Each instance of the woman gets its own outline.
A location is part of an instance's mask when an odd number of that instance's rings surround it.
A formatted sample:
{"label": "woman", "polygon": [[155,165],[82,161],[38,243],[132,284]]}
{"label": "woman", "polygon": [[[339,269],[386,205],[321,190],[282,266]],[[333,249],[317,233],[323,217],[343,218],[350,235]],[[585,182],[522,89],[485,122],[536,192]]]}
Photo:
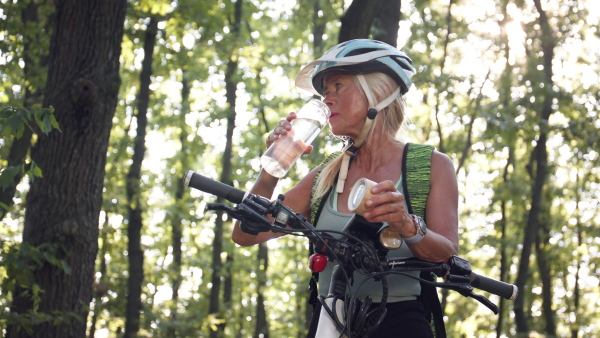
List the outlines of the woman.
{"label": "woman", "polygon": [[[296,79],[296,86],[322,96],[331,111],[329,122],[332,133],[348,141],[345,151],[333,160],[313,170],[285,195],[285,205],[302,214],[319,229],[341,230],[352,215],[348,207],[350,189],[359,178],[366,178],[379,183],[370,190],[373,195],[366,203],[367,211],[362,215],[368,222],[385,222],[403,237],[405,244],[389,253],[389,257],[412,256],[428,261],[439,262],[447,260],[458,252],[457,185],[453,164],[446,155],[433,151],[430,158],[429,192],[422,217],[409,214],[402,189],[402,168],[405,145],[396,138],[404,121],[404,108],[402,95],[408,91],[414,70],[408,57],[393,47],[379,41],[360,39],[345,42],[334,47],[321,58],[304,67]],[[421,304],[415,300],[420,292],[419,282],[403,276],[389,276],[388,315],[373,337],[382,337],[403,332],[408,337],[432,337],[431,327],[425,318]],[[250,235],[241,231],[237,223],[232,235],[234,241],[241,245],[252,245],[283,235],[269,232]],[[262,170],[251,192],[259,195],[271,197],[279,180]],[[283,119],[267,138],[267,147],[289,131],[295,114],[291,113]],[[379,295],[376,281],[354,290],[360,296],[369,295],[376,303]],[[319,294],[326,296],[332,263],[319,277]],[[322,198],[325,202],[317,219],[312,219],[313,204]],[[309,145],[305,153],[313,151]]]}

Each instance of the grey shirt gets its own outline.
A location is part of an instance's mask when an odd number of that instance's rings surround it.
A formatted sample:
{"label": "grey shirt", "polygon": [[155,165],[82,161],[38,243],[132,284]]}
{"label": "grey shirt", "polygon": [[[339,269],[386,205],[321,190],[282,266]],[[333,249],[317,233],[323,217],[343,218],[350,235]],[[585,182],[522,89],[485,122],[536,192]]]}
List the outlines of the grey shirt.
{"label": "grey shirt", "polygon": [[[332,230],[341,231],[352,217],[354,214],[346,214],[337,211],[337,194],[334,187],[327,200],[322,210],[316,225],[317,229],[324,230]],[[388,302],[394,302],[410,300],[414,300],[419,295],[421,290],[419,281],[409,277],[400,275],[387,275],[388,287]],[[354,282],[350,290],[358,297],[362,298],[368,295],[375,302],[381,302],[382,286],[380,281],[368,280],[363,284],[360,284],[367,278],[363,275],[356,272],[354,274]],[[322,296],[327,296],[329,289],[332,271],[337,262],[330,261],[327,265],[326,269],[319,274],[318,293]],[[399,249],[389,251],[387,258],[411,257],[414,256],[404,241]],[[418,278],[419,272],[410,272],[410,274]],[[401,179],[395,186],[401,187]]]}

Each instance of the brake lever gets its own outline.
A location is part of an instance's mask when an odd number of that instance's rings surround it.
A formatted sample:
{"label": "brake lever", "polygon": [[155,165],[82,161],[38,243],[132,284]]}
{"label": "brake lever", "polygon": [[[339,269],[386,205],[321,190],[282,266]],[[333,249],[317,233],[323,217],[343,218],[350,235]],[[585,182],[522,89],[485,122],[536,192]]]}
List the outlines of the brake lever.
{"label": "brake lever", "polygon": [[210,203],[206,205],[206,210],[219,211],[224,211],[231,217],[240,221],[242,230],[246,233],[253,235],[263,232],[271,230],[272,224],[263,216],[251,207],[241,203],[234,207],[221,203]]}
{"label": "brake lever", "polygon": [[492,303],[489,299],[482,295],[477,294],[473,292],[473,289],[469,282],[469,277],[465,276],[449,274],[446,278],[446,282],[441,287],[453,290],[459,292],[462,296],[470,297],[478,301],[487,307],[496,314],[500,313],[499,312],[499,308],[496,304]]}
{"label": "brake lever", "polygon": [[217,211],[223,211],[233,218],[238,219],[241,215],[241,214],[238,209],[232,207],[226,204],[222,203],[208,203],[206,206],[206,210]]}
{"label": "brake lever", "polygon": [[468,296],[478,301],[487,307],[496,314],[500,313],[499,312],[499,307],[488,299],[482,295],[477,294],[473,292],[472,291],[470,295],[468,295]]}

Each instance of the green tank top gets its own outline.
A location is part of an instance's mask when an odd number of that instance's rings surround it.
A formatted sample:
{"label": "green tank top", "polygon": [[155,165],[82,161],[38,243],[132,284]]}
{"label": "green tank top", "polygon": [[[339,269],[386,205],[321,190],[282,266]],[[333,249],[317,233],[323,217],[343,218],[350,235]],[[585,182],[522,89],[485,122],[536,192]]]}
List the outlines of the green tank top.
{"label": "green tank top", "polygon": [[[320,213],[316,228],[320,230],[332,230],[341,231],[352,217],[354,214],[347,214],[337,211],[337,193],[331,192],[329,195]],[[387,279],[388,283],[388,302],[396,302],[409,300],[413,300],[420,294],[421,290],[419,281],[409,277],[400,275],[388,275]],[[374,302],[381,302],[382,288],[381,281],[375,281],[371,279],[365,281],[366,277],[356,272],[354,274],[354,283],[350,288],[350,292],[361,298],[369,295]],[[329,289],[333,267],[337,264],[334,262],[329,262],[325,270],[319,274],[318,293],[322,296],[327,296]],[[399,249],[391,250],[386,257],[390,258],[400,258],[413,256],[406,243],[403,243]],[[417,277],[419,272],[411,272],[410,274]],[[397,185],[397,187],[401,186],[401,178]]]}
{"label": "green tank top", "polygon": [[[409,213],[418,215],[425,219],[425,206],[430,186],[430,178],[431,158],[433,150],[432,146],[407,143],[404,153],[402,174],[397,186],[405,197],[405,205]],[[341,231],[353,215],[337,212],[337,194],[332,193],[336,189],[331,189],[324,203],[320,198],[312,203],[311,212],[313,224],[319,229],[327,229]],[[421,292],[421,286],[419,282],[409,277],[391,274],[388,278],[388,302],[394,302],[415,299]],[[355,273],[352,289],[360,297],[368,295],[376,302],[381,301],[381,282],[370,280],[360,286],[365,277]],[[336,263],[330,262],[324,271],[319,274],[318,293],[324,297],[328,294],[332,270]],[[413,256],[407,244],[403,243],[401,247],[388,253],[388,258],[407,257]],[[316,181],[322,169],[332,160],[340,154],[334,153],[324,160],[313,183],[313,194],[316,187]],[[420,275],[416,271],[415,276]]]}

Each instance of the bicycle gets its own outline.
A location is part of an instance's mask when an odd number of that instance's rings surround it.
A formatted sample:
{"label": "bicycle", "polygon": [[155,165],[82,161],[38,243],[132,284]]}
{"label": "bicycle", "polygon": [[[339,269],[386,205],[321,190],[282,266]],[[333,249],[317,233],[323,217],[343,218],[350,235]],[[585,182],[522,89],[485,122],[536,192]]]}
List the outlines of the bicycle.
{"label": "bicycle", "polygon": [[[280,194],[275,201],[238,189],[198,174],[190,170],[184,176],[183,185],[223,198],[237,205],[233,207],[223,203],[215,203],[207,204],[207,210],[221,210],[239,221],[243,231],[253,235],[266,231],[300,235],[308,238],[316,251],[310,258],[309,265],[313,272],[321,272],[329,260],[337,263],[333,270],[328,297],[318,297],[323,309],[320,314],[317,337],[367,337],[374,332],[386,315],[387,285],[386,275],[401,274],[435,287],[453,290],[464,296],[475,299],[497,314],[500,309],[487,298],[473,292],[474,287],[513,301],[518,295],[518,288],[514,285],[473,273],[470,263],[461,257],[453,256],[447,262],[439,263],[428,262],[415,258],[386,259],[386,252],[393,247],[393,242],[397,242],[382,223],[371,223],[356,214],[341,231],[319,230],[309,223],[304,216],[283,205],[284,196]],[[368,296],[363,300],[356,299],[355,295],[347,294],[346,289],[355,271],[373,279],[380,280],[382,285],[382,298],[376,308],[371,308],[372,302]],[[437,277],[442,277],[445,282],[438,282],[420,278],[407,273],[412,271],[427,272]]]}

